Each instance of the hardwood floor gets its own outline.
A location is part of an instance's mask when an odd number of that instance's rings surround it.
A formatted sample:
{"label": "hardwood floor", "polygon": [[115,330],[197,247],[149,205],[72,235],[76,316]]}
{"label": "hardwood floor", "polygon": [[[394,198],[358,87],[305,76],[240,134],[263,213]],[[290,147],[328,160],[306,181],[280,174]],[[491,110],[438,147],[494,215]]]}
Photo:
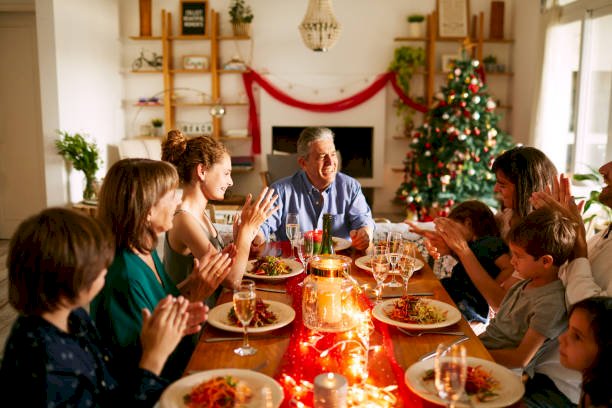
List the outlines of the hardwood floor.
{"label": "hardwood floor", "polygon": [[8,251],[9,240],[0,240],[0,355],[4,354],[3,353],[6,340],[10,332],[11,327],[17,316],[16,312],[8,302],[8,271],[6,265],[6,259]]}

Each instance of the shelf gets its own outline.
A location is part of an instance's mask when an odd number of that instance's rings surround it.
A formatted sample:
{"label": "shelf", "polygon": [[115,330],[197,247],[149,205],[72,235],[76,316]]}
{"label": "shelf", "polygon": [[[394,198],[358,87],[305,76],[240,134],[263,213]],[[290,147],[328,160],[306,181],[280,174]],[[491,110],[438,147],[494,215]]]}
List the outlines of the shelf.
{"label": "shelf", "polygon": [[153,108],[163,107],[162,108],[165,106],[162,104],[141,104],[135,103],[131,105],[135,107]]}
{"label": "shelf", "polygon": [[241,70],[233,69],[235,70],[229,69],[219,69],[217,72],[221,74],[242,74],[246,72],[248,72],[248,70]]}
{"label": "shelf", "polygon": [[391,171],[395,173],[403,173],[405,170],[405,166],[403,165],[393,165],[395,166],[391,166]]}
{"label": "shelf", "polygon": [[161,74],[164,72],[161,70],[140,70],[134,71],[136,70],[130,70],[129,73],[138,74],[153,74],[158,73],[156,74]]}
{"label": "shelf", "polygon": [[249,36],[235,36],[231,35],[233,36],[219,36],[218,39],[221,40],[249,40],[252,38]]}
{"label": "shelf", "polygon": [[[492,76],[506,76],[510,77],[514,76],[514,72],[486,72],[485,70],[485,74],[487,77]],[[437,71],[436,70],[435,75],[440,76],[445,76],[449,74],[450,72]]]}
{"label": "shelf", "polygon": [[212,72],[210,70],[200,69],[169,69],[170,73],[192,74],[200,74],[204,73],[209,74]]}
{"label": "shelf", "polygon": [[[393,41],[400,42],[429,42],[429,39],[426,37],[395,37]],[[495,43],[510,44],[514,43],[514,39],[483,39],[483,43]],[[460,43],[464,41],[463,39],[452,39],[436,38],[435,40],[436,42],[455,43]],[[475,43],[479,40],[472,38],[471,40]]]}
{"label": "shelf", "polygon": [[231,136],[223,135],[219,138],[222,140],[251,140],[251,136]]}
{"label": "shelf", "polygon": [[252,166],[232,166],[232,172],[237,173],[244,173],[249,172],[254,170],[254,167]]}
{"label": "shelf", "polygon": [[211,38],[210,36],[206,35],[178,35],[174,36],[171,36],[167,37],[171,40],[184,41],[193,41],[210,40]]}
{"label": "shelf", "polygon": [[393,134],[392,139],[399,140],[411,140],[413,138],[412,136],[408,137],[404,135],[394,135]]}
{"label": "shelf", "polygon": [[[191,107],[212,106],[217,105],[217,103],[213,102],[175,102],[170,106],[177,107]],[[222,102],[223,107],[224,106],[249,106],[248,102]]]}
{"label": "shelf", "polygon": [[142,41],[160,40],[163,38],[160,36],[130,36],[129,38],[133,40]]}

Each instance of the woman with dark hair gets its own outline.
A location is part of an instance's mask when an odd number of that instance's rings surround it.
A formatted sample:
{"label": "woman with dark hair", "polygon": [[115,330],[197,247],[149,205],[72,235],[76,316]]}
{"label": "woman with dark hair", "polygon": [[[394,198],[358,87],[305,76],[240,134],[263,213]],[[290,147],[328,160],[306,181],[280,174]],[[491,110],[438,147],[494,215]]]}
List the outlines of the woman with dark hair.
{"label": "woman with dark hair", "polygon": [[142,353],[132,365],[112,355],[84,308],[103,287],[107,270],[115,254],[113,238],[108,229],[96,219],[64,208],[50,208],[22,222],[11,240],[7,260],[9,272],[9,303],[20,313],[7,341],[0,371],[0,393],[9,400],[18,401],[17,405],[31,407],[72,406],[76,407],[124,405],[134,407],[151,407],[169,383],[159,376],[165,361],[184,335],[188,319],[188,302],[183,298],[165,297],[155,308],[138,310],[143,323],[139,333],[142,344]]}
{"label": "woman with dark hair", "polygon": [[[496,221],[493,212],[483,202],[472,200],[457,204],[448,215],[449,224],[454,226],[465,241],[460,253],[455,254],[463,260],[453,267],[451,276],[440,280],[443,285],[468,322],[488,323],[489,305],[472,280],[471,276],[477,277],[481,274],[485,274],[498,285],[509,277],[514,272],[510,260],[508,247],[500,237]],[[472,255],[466,255],[463,251],[469,251]]]}
{"label": "woman with dark hair", "polygon": [[610,386],[610,367],[612,367],[612,309],[612,297],[596,297],[583,300],[575,304],[570,311],[569,328],[560,338],[560,349],[561,362],[565,367],[582,372],[583,381],[582,386],[582,392],[579,407],[612,407],[612,390]]}
{"label": "woman with dark hair", "polygon": [[500,195],[503,210],[498,218],[498,223],[501,235],[504,240],[511,228],[534,209],[530,198],[534,192],[543,191],[554,184],[557,174],[555,166],[543,152],[533,147],[518,146],[505,152],[495,159],[491,169],[496,175],[496,182],[494,191]]}
{"label": "woman with dark hair", "polygon": [[[171,130],[162,146],[162,159],[176,166],[183,191],[182,199],[173,217],[173,226],[166,235],[164,255],[164,264],[174,280],[179,282],[188,277],[193,267],[194,260],[208,254],[215,254],[220,251],[228,251],[232,254],[233,262],[230,272],[223,282],[223,286],[232,287],[240,281],[246,269],[251,243],[262,223],[278,209],[273,205],[277,197],[272,189],[265,188],[256,200],[249,194],[239,216],[234,223],[234,244],[224,249],[224,244],[212,221],[208,217],[207,205],[210,200],[223,200],[226,190],[233,185],[231,174],[231,159],[225,146],[211,137],[205,136],[187,139],[179,130]],[[210,305],[214,305],[217,296],[212,296],[206,301]]]}
{"label": "woman with dark hair", "polygon": [[[190,317],[187,335],[200,332],[200,324],[205,321],[207,309],[201,301],[212,293],[229,272],[230,259],[227,254],[211,254],[195,262],[193,271],[188,278],[176,285],[168,275],[155,250],[158,235],[172,228],[173,214],[179,202],[177,193],[178,177],[173,165],[159,161],[144,159],[123,159],[112,165],[105,177],[99,196],[99,218],[113,233],[116,249],[114,260],[108,269],[108,275],[104,288],[91,304],[92,315],[104,339],[111,344],[116,355],[128,363],[141,357],[142,351],[138,334],[143,324],[140,312],[142,308],[154,309],[158,303],[168,295],[177,296],[181,294],[190,301],[189,310]],[[162,375],[172,380],[181,377],[196,344],[196,336],[186,336],[168,360]]]}

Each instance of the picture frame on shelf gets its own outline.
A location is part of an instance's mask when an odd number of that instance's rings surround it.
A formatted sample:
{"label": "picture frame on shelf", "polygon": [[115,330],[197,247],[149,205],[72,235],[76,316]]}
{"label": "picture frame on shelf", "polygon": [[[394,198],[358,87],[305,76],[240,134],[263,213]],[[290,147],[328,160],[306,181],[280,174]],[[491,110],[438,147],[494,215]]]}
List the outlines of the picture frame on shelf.
{"label": "picture frame on shelf", "polygon": [[206,35],[208,25],[207,23],[208,7],[207,0],[180,0],[180,26],[182,35]]}
{"label": "picture frame on shelf", "polygon": [[209,57],[205,55],[184,55],[183,58],[183,69],[188,70],[197,70],[202,71],[200,70],[208,71],[210,67],[209,61]]}
{"label": "picture frame on shelf", "polygon": [[436,0],[437,13],[438,19],[438,37],[445,39],[462,39],[469,36],[469,0]]}
{"label": "picture frame on shelf", "polygon": [[460,59],[460,56],[456,54],[443,54],[441,57],[441,71],[447,73],[451,71],[453,64],[456,60]]}

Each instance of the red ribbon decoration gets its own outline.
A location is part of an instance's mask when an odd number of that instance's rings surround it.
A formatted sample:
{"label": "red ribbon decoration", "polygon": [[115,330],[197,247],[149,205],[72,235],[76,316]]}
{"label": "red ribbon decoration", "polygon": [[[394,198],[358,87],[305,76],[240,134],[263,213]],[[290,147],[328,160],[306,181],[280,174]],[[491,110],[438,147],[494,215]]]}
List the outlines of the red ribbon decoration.
{"label": "red ribbon decoration", "polygon": [[394,90],[397,94],[403,103],[416,110],[423,113],[427,112],[427,107],[419,104],[414,101],[401,90],[397,83],[395,72],[389,72],[382,74],[368,87],[352,96],[334,102],[324,103],[311,103],[297,100],[279,89],[251,68],[243,74],[243,81],[249,102],[249,113],[248,126],[249,132],[252,137],[252,154],[261,154],[261,137],[259,121],[252,87],[254,82],[260,85],[268,94],[284,104],[309,111],[316,112],[337,112],[353,108],[363,103],[371,98],[376,94],[390,81]]}

